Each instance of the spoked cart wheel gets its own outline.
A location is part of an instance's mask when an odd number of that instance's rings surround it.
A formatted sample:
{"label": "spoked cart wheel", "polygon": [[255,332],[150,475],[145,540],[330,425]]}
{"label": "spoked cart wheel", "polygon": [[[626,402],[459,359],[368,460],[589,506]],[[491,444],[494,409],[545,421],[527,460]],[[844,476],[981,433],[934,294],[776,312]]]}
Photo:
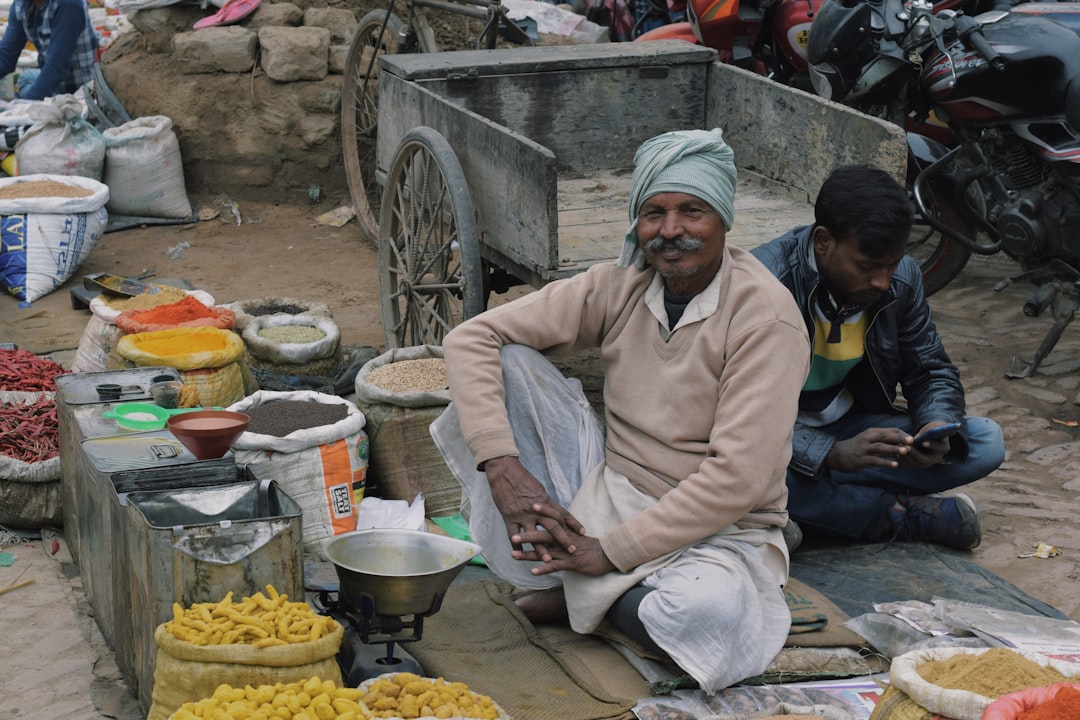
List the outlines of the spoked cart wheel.
{"label": "spoked cart wheel", "polygon": [[405,134],[400,143],[386,184],[379,220],[379,275],[382,319],[386,349],[427,344],[441,345],[446,334],[460,322],[482,312],[484,305],[483,272],[474,210],[460,163],[446,139],[431,127],[417,127]]}
{"label": "spoked cart wheel", "polygon": [[341,123],[344,161],[348,184],[358,223],[364,236],[373,243],[378,241],[379,188],[374,176],[376,131],[378,108],[378,55],[398,53],[402,21],[387,10],[373,10],[364,15],[359,23],[347,56],[343,82]]}

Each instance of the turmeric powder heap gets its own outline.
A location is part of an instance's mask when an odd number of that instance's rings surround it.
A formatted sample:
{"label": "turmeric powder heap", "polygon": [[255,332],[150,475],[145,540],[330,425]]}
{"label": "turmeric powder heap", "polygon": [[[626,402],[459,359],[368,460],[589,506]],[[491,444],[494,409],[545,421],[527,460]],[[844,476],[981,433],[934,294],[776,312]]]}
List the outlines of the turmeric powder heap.
{"label": "turmeric powder heap", "polygon": [[1003,695],[1032,687],[1042,687],[1069,680],[1053,668],[1041,665],[1007,648],[993,648],[981,653],[975,654],[961,653],[942,660],[930,661],[917,666],[916,671],[927,682],[945,688],[968,691],[991,698],[997,698]]}

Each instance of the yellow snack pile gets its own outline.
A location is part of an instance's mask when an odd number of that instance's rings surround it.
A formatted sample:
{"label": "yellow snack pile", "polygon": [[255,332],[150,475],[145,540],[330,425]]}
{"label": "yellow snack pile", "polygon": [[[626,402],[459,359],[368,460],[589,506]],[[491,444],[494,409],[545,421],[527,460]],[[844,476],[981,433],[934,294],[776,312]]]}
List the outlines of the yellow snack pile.
{"label": "yellow snack pile", "polygon": [[210,719],[215,720],[365,720],[371,716],[359,701],[362,691],[352,688],[339,688],[331,681],[313,677],[305,681],[288,684],[280,683],[255,687],[234,688],[227,684],[220,685],[210,698],[185,703],[171,716],[170,720]]}
{"label": "yellow snack pile", "polygon": [[178,603],[173,604],[173,619],[165,623],[165,630],[178,639],[200,645],[246,644],[261,647],[313,641],[336,631],[337,622],[330,617],[317,614],[306,602],[289,602],[287,595],[279,594],[272,585],[266,585],[267,595],[260,592],[237,603],[232,601],[233,593],[229,592],[219,603],[196,603],[186,610]]}
{"label": "yellow snack pile", "polygon": [[376,718],[402,718],[408,720],[421,717],[450,718],[477,718],[495,720],[501,715],[490,697],[471,691],[464,682],[447,682],[443,678],[427,679],[412,673],[399,673],[392,678],[379,678],[366,687],[361,700]]}

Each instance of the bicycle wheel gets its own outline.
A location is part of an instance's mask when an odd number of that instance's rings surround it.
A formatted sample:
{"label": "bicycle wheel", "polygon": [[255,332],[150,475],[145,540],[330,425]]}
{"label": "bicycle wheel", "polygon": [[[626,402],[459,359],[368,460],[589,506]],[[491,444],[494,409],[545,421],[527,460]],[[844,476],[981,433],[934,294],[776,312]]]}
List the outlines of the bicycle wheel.
{"label": "bicycle wheel", "polygon": [[349,190],[361,230],[365,237],[375,244],[378,240],[377,214],[379,209],[379,188],[374,176],[376,129],[378,114],[378,55],[397,53],[402,22],[396,16],[385,10],[373,10],[364,15],[359,23],[347,55],[342,91],[341,122],[344,162]]}
{"label": "bicycle wheel", "polygon": [[446,139],[431,127],[417,127],[406,133],[399,145],[387,182],[379,223],[379,277],[382,319],[386,348],[431,344],[440,345],[448,332],[461,321],[482,312],[484,304],[483,273],[474,211],[460,163]]}

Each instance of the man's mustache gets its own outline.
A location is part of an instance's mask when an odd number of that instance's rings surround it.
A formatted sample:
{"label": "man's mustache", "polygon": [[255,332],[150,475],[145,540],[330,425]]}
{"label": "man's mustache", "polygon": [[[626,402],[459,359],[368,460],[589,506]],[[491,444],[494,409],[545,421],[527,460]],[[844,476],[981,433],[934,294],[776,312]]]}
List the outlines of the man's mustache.
{"label": "man's mustache", "polygon": [[704,242],[700,237],[685,235],[675,238],[665,238],[661,236],[655,237],[644,244],[643,249],[647,252],[653,254],[659,253],[667,247],[684,252],[690,252],[699,250],[703,247]]}

